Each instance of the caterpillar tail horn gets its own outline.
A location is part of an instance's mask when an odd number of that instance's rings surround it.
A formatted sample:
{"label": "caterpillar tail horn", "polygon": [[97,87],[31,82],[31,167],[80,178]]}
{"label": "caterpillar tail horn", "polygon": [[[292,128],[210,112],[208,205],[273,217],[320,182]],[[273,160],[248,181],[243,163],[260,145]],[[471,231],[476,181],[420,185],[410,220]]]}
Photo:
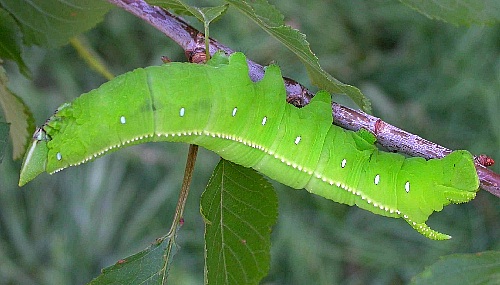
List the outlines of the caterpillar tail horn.
{"label": "caterpillar tail horn", "polygon": [[430,239],[437,240],[445,240],[453,238],[449,235],[441,233],[432,229],[427,225],[424,223],[416,223],[406,218],[405,219],[416,231]]}

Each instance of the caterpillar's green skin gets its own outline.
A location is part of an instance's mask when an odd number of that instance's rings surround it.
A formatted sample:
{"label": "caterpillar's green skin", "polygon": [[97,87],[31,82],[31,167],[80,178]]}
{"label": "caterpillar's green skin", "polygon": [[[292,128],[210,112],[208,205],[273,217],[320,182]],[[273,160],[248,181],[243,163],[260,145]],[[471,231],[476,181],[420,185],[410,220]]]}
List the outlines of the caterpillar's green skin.
{"label": "caterpillar's green skin", "polygon": [[239,52],[229,57],[217,56],[206,64],[172,63],[157,67],[150,67],[129,72],[76,99],[73,103],[62,105],[38,132],[25,157],[20,179],[21,186],[44,171],[53,173],[69,166],[78,165],[124,146],[150,141],[174,141],[196,144],[216,152],[226,159],[247,167],[252,167],[273,179],[294,188],[305,188],[311,192],[337,202],[354,205],[380,215],[403,218],[420,233],[432,239],[446,239],[450,237],[430,229],[425,223],[430,215],[451,202],[456,203],[466,202],[474,198],[479,185],[471,154],[465,151],[457,151],[442,159],[407,158],[398,154],[382,152],[357,133],[332,125],[331,99],[328,93],[319,92],[307,107],[299,109],[285,103],[286,93],[278,66],[269,66],[262,80],[254,84],[249,77],[245,56]]}

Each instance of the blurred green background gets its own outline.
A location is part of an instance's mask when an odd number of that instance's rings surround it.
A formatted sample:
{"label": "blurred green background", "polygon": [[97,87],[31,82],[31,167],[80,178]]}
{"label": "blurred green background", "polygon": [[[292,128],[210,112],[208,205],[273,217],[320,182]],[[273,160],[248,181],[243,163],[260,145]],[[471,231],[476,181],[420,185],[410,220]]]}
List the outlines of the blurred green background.
{"label": "blurred green background", "polygon": [[[499,161],[493,170],[500,171],[500,27],[459,27],[426,18],[396,1],[318,1],[292,0],[273,3],[284,13],[287,23],[304,32],[324,69],[343,82],[359,87],[372,101],[375,115],[406,130],[453,149],[467,149],[477,154],[486,153]],[[124,149],[83,166],[71,168],[52,176],[42,175],[21,189],[17,185],[20,163],[7,156],[0,166],[0,284],[84,284],[99,274],[100,269],[145,248],[169,229],[182,179],[187,145],[167,143],[152,143]],[[349,207],[278,185],[280,215],[272,235],[272,261],[270,274],[262,284],[404,284],[443,254],[500,250],[500,203],[498,198],[481,190],[476,199],[465,205],[453,205],[430,217],[429,226],[453,236],[453,240],[442,242],[427,240],[409,227],[403,220],[380,217],[354,207]],[[25,50],[25,57],[34,75],[33,82],[22,77],[12,63],[7,63],[11,89],[23,98],[34,113],[37,125],[41,125],[60,104],[96,87],[105,81],[82,61],[71,46],[49,51],[34,47]],[[117,75],[138,67],[161,64],[160,56],[164,55],[175,61],[186,61],[182,50],[158,31],[123,11],[114,8],[99,26],[85,34],[91,45]],[[203,222],[199,212],[199,197],[219,157],[203,149],[198,158],[192,190],[185,210],[185,222],[178,239],[181,250],[176,256],[171,273],[171,284],[203,284]],[[235,10],[231,9],[225,17],[211,26],[211,35],[233,49],[245,52],[248,57],[264,65],[274,61],[281,65],[284,75],[310,86],[304,68],[295,56]],[[338,97],[336,101],[353,106],[347,99]],[[202,28],[195,20],[189,19],[196,27]]]}

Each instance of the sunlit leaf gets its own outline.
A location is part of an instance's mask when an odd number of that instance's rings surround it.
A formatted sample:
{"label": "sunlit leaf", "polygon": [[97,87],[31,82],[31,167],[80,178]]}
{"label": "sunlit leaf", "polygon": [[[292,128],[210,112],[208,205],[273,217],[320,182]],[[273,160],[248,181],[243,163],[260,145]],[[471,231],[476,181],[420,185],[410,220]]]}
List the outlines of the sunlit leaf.
{"label": "sunlit leaf", "polygon": [[4,69],[0,66],[0,106],[3,110],[7,122],[10,123],[10,136],[13,143],[13,158],[17,159],[21,158],[34,130],[34,120],[30,111],[21,99],[10,91],[7,87],[7,76]]}

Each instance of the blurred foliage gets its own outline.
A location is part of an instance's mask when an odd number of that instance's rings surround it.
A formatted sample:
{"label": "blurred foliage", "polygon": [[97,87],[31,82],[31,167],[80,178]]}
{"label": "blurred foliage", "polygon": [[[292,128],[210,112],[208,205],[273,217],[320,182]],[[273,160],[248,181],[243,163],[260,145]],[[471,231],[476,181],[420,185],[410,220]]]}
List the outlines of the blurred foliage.
{"label": "blurred foliage", "polygon": [[465,279],[470,284],[500,284],[500,278],[499,270],[500,266],[500,251],[487,251],[475,254],[454,254],[441,257],[439,261],[428,267],[423,272],[412,279],[412,285],[455,284],[463,284]]}
{"label": "blurred foliage", "polygon": [[[343,82],[359,87],[372,101],[374,114],[395,125],[450,148],[468,149],[476,153],[485,153],[500,160],[500,42],[500,27],[459,27],[428,19],[394,0],[313,1],[293,0],[273,3],[285,14],[285,21],[305,33],[324,69]],[[0,284],[83,284],[97,276],[102,268],[145,248],[168,231],[180,188],[188,145],[151,143],[127,148],[83,166],[68,169],[53,176],[43,175],[21,189],[16,186],[21,162],[12,162],[8,154],[0,166]],[[444,254],[500,250],[500,200],[482,190],[474,201],[465,205],[453,205],[431,217],[429,225],[452,235],[453,240],[442,242],[428,240],[411,229],[403,220],[380,217],[354,207],[344,206],[309,194],[280,187],[278,193],[280,216],[272,234],[271,271],[262,284],[404,284]],[[10,79],[9,88],[25,100],[33,112],[38,126],[60,105],[106,81],[82,61],[70,46],[47,51],[34,47],[24,49],[25,60],[33,75],[33,82],[23,77],[13,63],[5,63]],[[185,61],[183,51],[158,31],[123,11],[114,8],[99,26],[85,34],[89,43],[106,62],[114,74],[120,74],[137,67],[161,64],[160,56],[165,55],[174,61]],[[211,26],[211,36],[262,64],[277,61],[285,75],[309,86],[305,69],[297,58],[255,25],[230,8],[227,14]],[[201,284],[203,279],[203,220],[199,213],[200,195],[218,158],[207,151],[200,151],[193,183],[178,241],[181,248],[174,261],[171,284]],[[341,103],[352,104],[344,98],[334,98]],[[492,168],[500,172],[500,162]],[[191,19],[197,29],[203,26]]]}
{"label": "blurred foliage", "polygon": [[0,115],[0,163],[2,162],[5,152],[6,146],[8,142],[8,135],[10,127],[10,125],[4,121],[2,117]]}
{"label": "blurred foliage", "polygon": [[438,19],[457,25],[484,24],[496,24],[500,19],[500,2],[496,1],[482,0],[464,0],[460,1],[450,0],[426,1],[416,0],[399,0],[402,2],[432,19]]}
{"label": "blurred foliage", "polygon": [[101,21],[104,15],[108,12],[112,5],[106,1],[96,0],[87,0],[83,2],[80,0],[0,0],[0,5],[12,15],[16,18],[17,22],[23,33],[23,40],[25,44],[29,45],[33,44],[46,47],[54,48],[68,43],[69,38],[76,34],[86,31]]}

